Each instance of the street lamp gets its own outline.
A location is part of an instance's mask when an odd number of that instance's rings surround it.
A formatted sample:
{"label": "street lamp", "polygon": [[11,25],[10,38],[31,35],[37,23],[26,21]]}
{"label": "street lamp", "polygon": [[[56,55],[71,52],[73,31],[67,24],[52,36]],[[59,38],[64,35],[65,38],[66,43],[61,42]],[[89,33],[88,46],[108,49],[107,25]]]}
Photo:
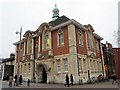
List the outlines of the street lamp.
{"label": "street lamp", "polygon": [[19,46],[18,55],[18,62],[17,75],[17,79],[16,86],[19,86],[19,74],[20,70],[19,72],[20,68],[20,59],[21,47],[21,40],[22,30],[22,26],[20,29],[20,32],[16,31],[16,34],[20,34]]}

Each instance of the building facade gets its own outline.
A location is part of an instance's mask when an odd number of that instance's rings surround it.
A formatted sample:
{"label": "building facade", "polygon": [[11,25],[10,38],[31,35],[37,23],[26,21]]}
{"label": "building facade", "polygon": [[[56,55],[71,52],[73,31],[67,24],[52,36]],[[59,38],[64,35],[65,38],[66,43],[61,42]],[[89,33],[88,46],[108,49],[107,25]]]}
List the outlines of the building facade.
{"label": "building facade", "polygon": [[120,62],[120,48],[113,48],[114,56],[115,64],[116,74],[118,79],[120,79],[120,68],[119,70]]}
{"label": "building facade", "polygon": [[[36,31],[31,31],[29,30],[25,32],[24,37],[22,41],[14,43],[16,47],[16,53],[15,70],[14,70],[16,75],[17,71],[17,63],[19,59],[20,61],[20,73],[23,77],[24,80],[30,79],[32,81],[48,83],[65,83],[65,78],[66,74],[73,74],[74,79],[74,83],[87,82],[87,80],[91,78],[92,77],[96,77],[101,74],[105,77],[104,69],[104,65],[102,48],[101,41],[103,38],[98,35],[95,33],[93,28],[90,24],[86,25],[83,25],[73,19],[69,19],[68,17],[64,16],[59,17],[59,11],[57,7],[56,6],[53,10],[53,20],[47,23],[43,23],[40,25]],[[21,56],[19,56],[18,51],[22,51]],[[21,44],[21,50],[19,50],[20,42]]]}
{"label": "building facade", "polygon": [[9,58],[2,59],[1,67],[2,65],[1,70],[2,74],[1,79],[4,80],[9,80],[9,76],[12,75],[13,77],[14,73],[14,66],[15,54],[11,53]]}
{"label": "building facade", "polygon": [[104,66],[106,74],[106,76],[108,79],[112,77],[111,76],[114,72],[115,74],[115,65],[114,54],[112,44],[111,44],[107,42],[105,43],[107,44],[102,44],[103,53],[104,59]]}

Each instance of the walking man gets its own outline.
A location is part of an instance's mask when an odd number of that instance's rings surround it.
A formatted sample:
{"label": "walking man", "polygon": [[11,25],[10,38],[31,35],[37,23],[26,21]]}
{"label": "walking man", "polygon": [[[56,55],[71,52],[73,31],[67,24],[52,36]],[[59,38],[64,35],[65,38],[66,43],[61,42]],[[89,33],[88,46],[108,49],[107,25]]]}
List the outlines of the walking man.
{"label": "walking man", "polygon": [[19,84],[22,85],[22,75],[20,75],[19,80]]}
{"label": "walking man", "polygon": [[113,79],[112,84],[114,84],[114,80],[118,85],[117,78],[117,76],[113,73],[112,77]]}
{"label": "walking man", "polygon": [[14,86],[16,86],[17,80],[17,75],[15,75],[14,78]]}
{"label": "walking man", "polygon": [[70,77],[70,81],[72,82],[69,84],[73,86],[73,75],[71,73]]}
{"label": "walking man", "polygon": [[66,76],[66,82],[65,87],[67,85],[69,88],[69,77],[67,73]]}

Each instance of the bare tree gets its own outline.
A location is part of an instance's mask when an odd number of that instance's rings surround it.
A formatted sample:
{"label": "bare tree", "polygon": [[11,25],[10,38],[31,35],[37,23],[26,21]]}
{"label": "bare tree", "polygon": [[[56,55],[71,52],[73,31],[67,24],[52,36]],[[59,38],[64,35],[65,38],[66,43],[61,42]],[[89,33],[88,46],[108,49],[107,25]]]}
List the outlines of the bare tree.
{"label": "bare tree", "polygon": [[120,49],[120,30],[116,31],[115,30],[114,36],[116,40],[118,46]]}
{"label": "bare tree", "polygon": [[119,29],[117,33],[118,35],[117,40],[119,49],[120,47],[120,31]]}

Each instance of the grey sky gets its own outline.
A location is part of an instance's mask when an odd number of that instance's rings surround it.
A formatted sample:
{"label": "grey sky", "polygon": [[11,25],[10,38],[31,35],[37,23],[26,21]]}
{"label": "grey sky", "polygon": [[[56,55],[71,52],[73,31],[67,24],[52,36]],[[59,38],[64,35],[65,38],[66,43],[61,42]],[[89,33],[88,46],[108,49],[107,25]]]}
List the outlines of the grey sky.
{"label": "grey sky", "polygon": [[96,33],[103,37],[105,39],[101,42],[109,41],[108,42],[112,43],[115,48],[117,46],[117,42],[115,41],[115,37],[113,36],[114,32],[118,30],[118,1],[120,0],[1,0],[0,3],[0,58],[5,58],[10,56],[8,55],[12,52],[15,52],[15,45],[14,47],[13,43],[19,40],[19,35],[16,35],[15,32],[20,30],[21,25],[23,28],[23,34],[28,30],[30,30],[35,31],[39,26],[41,24],[44,22],[48,22],[52,20],[52,11],[56,4],[60,11],[60,16],[64,15],[71,19],[74,19],[84,25],[87,24],[91,24],[93,27]]}

